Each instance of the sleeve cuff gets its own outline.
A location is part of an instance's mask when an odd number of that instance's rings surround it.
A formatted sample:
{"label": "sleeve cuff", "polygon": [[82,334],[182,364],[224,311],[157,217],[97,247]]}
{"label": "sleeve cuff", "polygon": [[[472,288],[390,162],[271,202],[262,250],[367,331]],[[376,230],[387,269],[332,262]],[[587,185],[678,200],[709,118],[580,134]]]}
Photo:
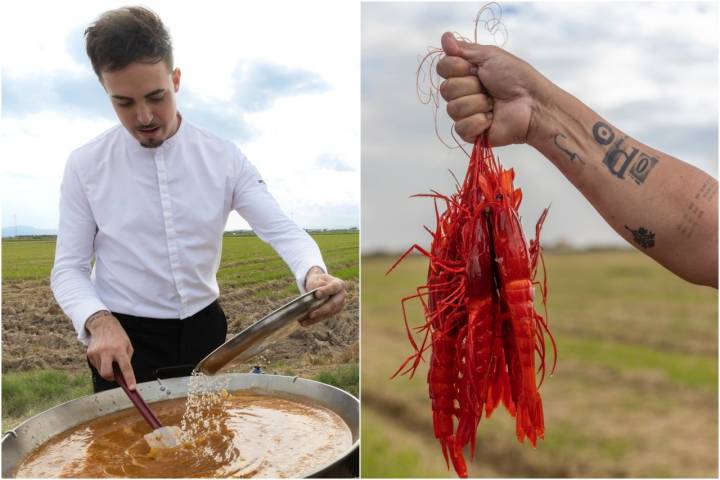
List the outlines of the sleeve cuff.
{"label": "sleeve cuff", "polygon": [[327,267],[321,258],[311,261],[303,262],[297,270],[295,276],[296,274],[296,280],[299,290],[302,294],[306,294],[305,285],[305,281],[307,274],[311,268],[316,267],[316,266],[322,269],[326,273],[328,273]]}
{"label": "sleeve cuff", "polygon": [[85,324],[88,318],[93,314],[101,310],[109,310],[103,303],[98,300],[89,300],[82,305],[75,308],[71,315],[73,324],[78,335],[77,337],[80,342],[87,346],[89,344],[90,336],[85,328]]}

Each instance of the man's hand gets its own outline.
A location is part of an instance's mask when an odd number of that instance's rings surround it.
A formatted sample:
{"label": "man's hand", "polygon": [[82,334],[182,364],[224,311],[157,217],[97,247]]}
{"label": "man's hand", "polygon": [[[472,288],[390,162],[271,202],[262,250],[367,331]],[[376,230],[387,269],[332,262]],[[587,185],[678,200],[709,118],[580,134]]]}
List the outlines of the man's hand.
{"label": "man's hand", "polygon": [[487,131],[491,146],[502,146],[515,143],[527,143],[534,132],[534,115],[545,91],[553,85],[526,62],[497,47],[457,41],[451,33],[445,33],[442,37],[442,46],[446,56],[437,63],[437,73],[446,80],[440,85],[440,93],[447,102],[448,115],[455,121],[455,130],[465,141],[473,143],[477,136]]}
{"label": "man's hand", "polygon": [[90,334],[90,341],[87,351],[87,356],[90,362],[98,371],[101,377],[109,381],[114,381],[114,375],[112,366],[113,362],[117,362],[130,390],[134,390],[136,385],[135,375],[130,362],[133,352],[133,348],[127,335],[117,319],[110,312],[102,311],[90,316],[87,321],[85,327]]}
{"label": "man's hand", "polygon": [[300,324],[306,327],[340,312],[345,304],[346,292],[345,282],[326,273],[318,267],[313,267],[308,271],[305,281],[305,287],[306,291],[310,291],[316,288],[320,288],[315,293],[315,297],[319,299],[321,298],[330,297],[328,301],[319,308],[310,313],[307,319]]}

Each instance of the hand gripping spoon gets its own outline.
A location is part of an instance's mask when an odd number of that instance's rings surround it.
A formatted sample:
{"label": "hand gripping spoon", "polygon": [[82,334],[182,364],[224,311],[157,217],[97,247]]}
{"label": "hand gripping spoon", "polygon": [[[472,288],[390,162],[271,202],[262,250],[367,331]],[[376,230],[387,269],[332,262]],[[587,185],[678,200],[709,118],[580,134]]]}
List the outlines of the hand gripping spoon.
{"label": "hand gripping spoon", "polygon": [[179,427],[175,426],[162,426],[160,422],[137,390],[130,390],[124,377],[117,363],[113,363],[113,368],[115,380],[120,386],[142,416],[154,431],[143,436],[151,449],[160,449],[177,447],[180,443],[179,439],[180,433]]}

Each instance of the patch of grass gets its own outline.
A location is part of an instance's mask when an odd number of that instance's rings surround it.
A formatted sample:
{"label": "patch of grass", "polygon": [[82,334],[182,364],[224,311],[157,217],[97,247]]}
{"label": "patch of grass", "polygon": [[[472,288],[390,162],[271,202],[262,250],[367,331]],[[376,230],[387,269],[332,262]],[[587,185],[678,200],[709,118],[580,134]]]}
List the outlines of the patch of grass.
{"label": "patch of grass", "polygon": [[357,263],[356,265],[349,267],[336,270],[331,270],[332,275],[333,275],[344,280],[350,280],[358,278],[358,273],[359,269]]}
{"label": "patch of grass", "polygon": [[364,409],[362,416],[361,439],[361,478],[445,478],[454,477],[452,469],[448,469],[444,462],[440,448],[435,438],[420,436],[405,432],[393,427],[395,417],[389,418],[373,409]]}
{"label": "patch of grass", "polygon": [[331,385],[346,391],[357,397],[359,392],[359,364],[351,364],[349,365],[343,365],[331,370],[319,372],[313,379],[314,380]]}
{"label": "patch of grass", "polygon": [[3,281],[14,280],[24,280],[48,278],[53,264],[55,251],[55,240],[14,240],[2,239],[2,275]]}
{"label": "patch of grass", "polygon": [[563,356],[611,368],[617,371],[659,370],[669,379],[682,385],[693,387],[704,387],[717,388],[717,361],[714,357],[702,356],[695,356],[684,353],[661,351],[641,345],[627,345],[615,343],[563,337],[560,341]]}
{"label": "patch of grass", "polygon": [[36,370],[16,373],[10,372],[2,374],[2,404],[3,430],[10,428],[24,419],[61,403],[92,393],[92,386],[89,374],[73,374],[56,370]]}
{"label": "patch of grass", "polygon": [[[362,429],[362,474],[364,478],[381,477],[391,478],[398,477],[413,476],[413,472],[419,476],[425,475],[427,472],[418,472],[416,467],[419,460],[418,452],[394,447],[380,429],[366,426]],[[392,456],[386,455],[392,450]]]}
{"label": "patch of grass", "polygon": [[574,422],[560,421],[552,426],[552,435],[548,435],[540,446],[557,454],[561,454],[570,451],[578,452],[582,451],[595,455],[599,454],[615,461],[623,459],[635,448],[642,447],[642,445],[638,445],[633,436],[629,434],[624,436],[579,430]]}

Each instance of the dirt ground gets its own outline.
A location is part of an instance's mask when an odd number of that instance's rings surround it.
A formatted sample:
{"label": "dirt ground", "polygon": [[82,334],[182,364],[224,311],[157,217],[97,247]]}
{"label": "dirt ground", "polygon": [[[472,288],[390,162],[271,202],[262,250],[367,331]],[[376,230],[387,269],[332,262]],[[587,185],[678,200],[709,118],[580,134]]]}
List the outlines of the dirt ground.
{"label": "dirt ground", "polygon": [[[87,370],[84,347],[80,344],[70,321],[56,303],[47,280],[35,281],[4,282],[2,286],[2,372],[24,371],[42,368],[50,368],[76,372]],[[358,282],[347,282],[348,296],[345,309],[334,318],[294,332],[290,337],[272,345],[257,361],[267,373],[276,373],[309,376],[318,371],[331,368],[335,365],[358,362],[359,304]],[[291,300],[293,296],[281,299],[253,298],[253,293],[261,288],[281,289],[287,286],[287,281],[278,281],[276,286],[272,281],[253,288],[222,288],[220,301],[228,319],[229,336],[236,334],[243,328]],[[247,371],[248,365],[233,366],[232,371]]]}

